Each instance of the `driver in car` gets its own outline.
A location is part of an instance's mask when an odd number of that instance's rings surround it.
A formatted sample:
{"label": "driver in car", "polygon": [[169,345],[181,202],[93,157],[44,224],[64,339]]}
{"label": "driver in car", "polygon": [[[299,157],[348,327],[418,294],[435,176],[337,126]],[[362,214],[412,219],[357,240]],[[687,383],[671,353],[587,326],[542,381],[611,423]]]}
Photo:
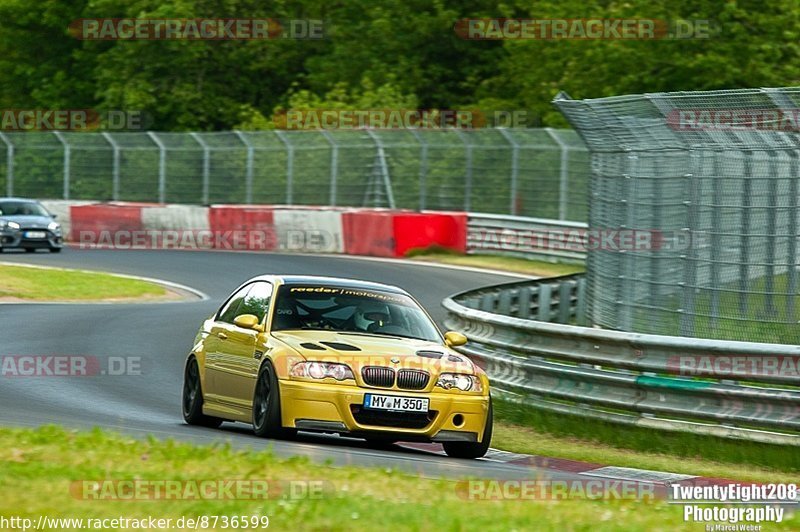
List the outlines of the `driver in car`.
{"label": "driver in car", "polygon": [[354,322],[357,329],[366,332],[373,332],[377,329],[384,327],[391,324],[391,316],[387,305],[376,301],[365,301],[359,305],[354,316]]}

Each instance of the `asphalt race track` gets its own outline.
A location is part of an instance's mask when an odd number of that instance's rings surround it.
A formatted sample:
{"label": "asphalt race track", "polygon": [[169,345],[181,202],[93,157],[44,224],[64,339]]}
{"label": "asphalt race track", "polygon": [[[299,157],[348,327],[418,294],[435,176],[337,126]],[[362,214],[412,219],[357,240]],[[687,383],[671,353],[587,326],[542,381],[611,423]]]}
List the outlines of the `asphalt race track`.
{"label": "asphalt race track", "polygon": [[187,302],[137,304],[20,304],[0,305],[0,355],[76,355],[102,357],[141,357],[141,376],[44,377],[0,377],[0,424],[8,426],[34,426],[53,423],[76,428],[103,427],[134,435],[152,434],[158,437],[202,443],[230,441],[232,445],[259,448],[272,446],[277,455],[303,455],[317,461],[329,460],[335,464],[378,465],[434,477],[534,478],[540,475],[556,479],[579,478],[573,473],[546,472],[489,459],[456,460],[433,453],[393,446],[371,447],[361,440],[302,433],[295,441],[273,441],[256,438],[248,425],[228,423],[216,430],[185,426],[180,413],[183,362],[201,321],[215,310],[221,302],[237,285],[256,274],[275,273],[310,274],[350,277],[398,285],[410,291],[440,323],[444,315],[440,300],[460,290],[518,279],[510,276],[390,261],[306,255],[185,251],[127,251],[65,249],[61,255],[6,253],[0,256],[2,261],[70,267],[152,277],[186,285],[207,294],[210,299]]}

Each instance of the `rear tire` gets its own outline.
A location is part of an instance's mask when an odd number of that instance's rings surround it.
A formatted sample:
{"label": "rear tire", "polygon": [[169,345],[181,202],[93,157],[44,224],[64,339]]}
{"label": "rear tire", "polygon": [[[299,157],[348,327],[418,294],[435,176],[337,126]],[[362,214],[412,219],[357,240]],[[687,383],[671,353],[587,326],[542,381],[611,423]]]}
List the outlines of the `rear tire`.
{"label": "rear tire", "polygon": [[472,459],[479,458],[485,455],[490,446],[493,429],[493,408],[490,400],[486,421],[486,425],[484,431],[483,441],[479,443],[475,442],[443,442],[443,447],[446,454],[450,457],[457,458]]}
{"label": "rear tire", "polygon": [[296,429],[284,428],[282,424],[279,383],[273,365],[269,359],[262,364],[257,378],[253,402],[253,425],[255,434],[260,437],[282,439],[291,437],[296,434]]}
{"label": "rear tire", "polygon": [[218,428],[221,424],[223,420],[215,417],[205,415],[202,411],[203,403],[203,397],[198,364],[196,358],[192,357],[187,363],[185,371],[182,399],[182,406],[183,418],[187,424],[212,428]]}
{"label": "rear tire", "polygon": [[26,253],[32,253],[36,251],[34,248],[24,248]]}

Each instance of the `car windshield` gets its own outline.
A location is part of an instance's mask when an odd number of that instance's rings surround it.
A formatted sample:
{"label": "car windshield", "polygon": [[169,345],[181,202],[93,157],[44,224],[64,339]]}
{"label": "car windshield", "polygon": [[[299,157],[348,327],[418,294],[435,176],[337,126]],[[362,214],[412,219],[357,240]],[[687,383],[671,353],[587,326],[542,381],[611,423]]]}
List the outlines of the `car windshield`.
{"label": "car windshield", "polygon": [[283,285],[278,291],[272,330],[326,330],[357,334],[368,334],[417,339],[441,343],[440,334],[425,312],[407,295],[379,290],[319,285]]}
{"label": "car windshield", "polygon": [[25,201],[0,201],[0,216],[44,216],[49,217],[50,213],[44,209],[41,205],[35,202]]}

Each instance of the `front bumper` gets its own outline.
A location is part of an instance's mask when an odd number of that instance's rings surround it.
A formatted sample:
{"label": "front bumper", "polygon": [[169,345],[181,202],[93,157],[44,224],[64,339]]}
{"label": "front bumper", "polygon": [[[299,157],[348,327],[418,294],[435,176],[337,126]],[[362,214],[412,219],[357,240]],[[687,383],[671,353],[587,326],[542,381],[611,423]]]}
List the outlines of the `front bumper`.
{"label": "front bumper", "polygon": [[[281,406],[283,425],[304,430],[314,430],[370,437],[422,441],[482,441],[489,405],[489,395],[460,394],[456,392],[430,392],[424,393],[374,388],[367,389],[352,385],[289,380],[280,380]],[[365,393],[407,397],[426,398],[430,400],[428,414],[408,414],[365,411],[362,407]]]}
{"label": "front bumper", "polygon": [[[12,229],[7,227],[0,231],[0,248],[9,249],[15,248],[36,249],[63,248],[63,239],[61,233],[55,233],[46,229]],[[29,232],[39,232],[45,235],[43,238],[31,238],[28,236]]]}

